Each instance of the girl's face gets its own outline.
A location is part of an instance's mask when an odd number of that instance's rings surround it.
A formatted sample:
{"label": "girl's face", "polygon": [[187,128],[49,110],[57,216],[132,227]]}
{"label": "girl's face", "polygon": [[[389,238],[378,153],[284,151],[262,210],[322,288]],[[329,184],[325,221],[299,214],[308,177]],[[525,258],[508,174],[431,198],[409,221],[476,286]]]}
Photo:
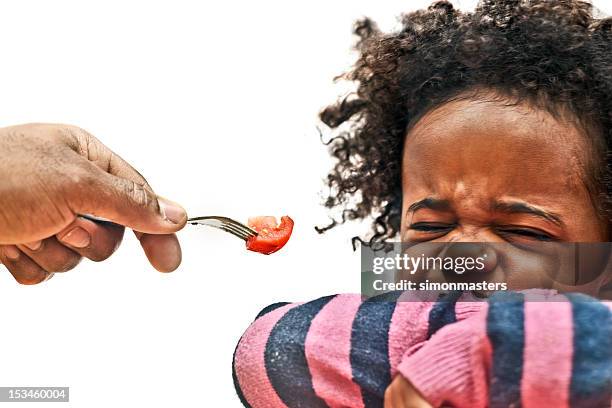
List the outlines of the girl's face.
{"label": "girl's face", "polygon": [[[607,278],[600,271],[609,258],[607,247],[583,249],[590,263],[580,264],[577,270],[571,258],[572,248],[562,244],[534,245],[543,241],[576,242],[608,242],[607,226],[598,216],[584,182],[589,154],[585,135],[574,126],[554,118],[546,112],[519,105],[510,106],[497,102],[458,100],[441,106],[427,113],[408,133],[405,144],[402,174],[403,201],[401,233],[402,242],[440,242],[510,243],[503,246],[498,245],[487,261],[487,278],[491,281],[507,281],[510,288],[551,287],[576,290],[595,295]],[[431,271],[425,277],[433,281],[454,279],[454,274],[444,275],[439,271]],[[595,271],[596,275],[581,283],[573,280],[582,271]],[[412,250],[438,251],[439,245],[415,245]],[[478,274],[464,279],[480,279],[483,275]],[[524,250],[526,246],[539,251]],[[559,279],[567,274],[568,279]]]}
{"label": "girl's face", "polygon": [[403,201],[401,236],[403,241],[529,242],[538,241],[599,242],[608,241],[607,228],[598,216],[584,182],[588,156],[586,139],[583,133],[571,124],[552,117],[546,112],[519,105],[506,107],[502,103],[470,100],[456,100],[441,106],[427,113],[408,133],[405,144],[402,175]]}

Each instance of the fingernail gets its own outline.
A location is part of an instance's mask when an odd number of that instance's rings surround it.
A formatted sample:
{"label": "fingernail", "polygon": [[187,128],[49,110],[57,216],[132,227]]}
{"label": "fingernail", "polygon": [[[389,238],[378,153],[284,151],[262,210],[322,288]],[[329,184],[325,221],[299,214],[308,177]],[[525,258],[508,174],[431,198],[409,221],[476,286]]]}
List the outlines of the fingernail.
{"label": "fingernail", "polygon": [[44,280],[44,281],[48,281],[49,280],[53,277],[55,273],[54,272],[50,272]]}
{"label": "fingernail", "polygon": [[179,205],[173,202],[162,197],[158,197],[158,201],[160,208],[162,216],[167,220],[174,224],[183,224],[187,218],[186,211]]}
{"label": "fingernail", "polygon": [[39,240],[34,242],[26,243],[23,245],[25,246],[32,251],[36,251],[40,249],[42,245],[42,241]]}
{"label": "fingernail", "polygon": [[67,234],[60,238],[60,241],[69,245],[76,248],[85,248],[90,244],[91,240],[89,233],[84,229],[80,227],[75,227],[67,233]]}
{"label": "fingernail", "polygon": [[14,261],[18,260],[20,256],[20,252],[16,247],[12,246],[7,246],[5,247],[4,248],[4,253],[7,258],[13,261]]}

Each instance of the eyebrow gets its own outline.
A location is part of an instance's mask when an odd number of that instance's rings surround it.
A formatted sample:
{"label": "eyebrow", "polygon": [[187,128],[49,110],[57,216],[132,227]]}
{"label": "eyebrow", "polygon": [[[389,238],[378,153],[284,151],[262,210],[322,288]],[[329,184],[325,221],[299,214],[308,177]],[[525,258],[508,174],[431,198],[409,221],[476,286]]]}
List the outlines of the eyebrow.
{"label": "eyebrow", "polygon": [[563,226],[563,223],[560,216],[552,212],[549,212],[533,206],[523,202],[504,202],[498,201],[493,206],[493,210],[510,214],[515,213],[519,213],[531,215],[542,218],[559,226]]}
{"label": "eyebrow", "polygon": [[[493,206],[493,210],[510,214],[517,213],[526,214],[542,218],[559,226],[563,226],[563,223],[560,216],[552,212],[546,211],[526,203],[525,202],[515,201],[508,202],[504,201],[496,201]],[[413,212],[425,208],[440,211],[449,211],[451,207],[450,201],[431,197],[428,197],[411,204],[408,208],[408,212]]]}
{"label": "eyebrow", "polygon": [[451,206],[449,200],[437,199],[432,197],[428,197],[421,200],[415,202],[411,204],[408,208],[408,212],[413,212],[418,210],[424,208],[441,211],[446,211],[450,210]]}

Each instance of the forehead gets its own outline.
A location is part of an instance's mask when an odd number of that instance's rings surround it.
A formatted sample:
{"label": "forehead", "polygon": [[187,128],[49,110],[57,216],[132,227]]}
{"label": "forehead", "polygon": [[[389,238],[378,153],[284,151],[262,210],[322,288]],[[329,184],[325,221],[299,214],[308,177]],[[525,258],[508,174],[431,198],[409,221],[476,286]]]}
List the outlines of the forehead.
{"label": "forehead", "polygon": [[510,105],[497,101],[469,100],[456,100],[443,105],[424,115],[407,134],[404,153],[403,172],[404,194],[415,195],[429,194],[442,195],[449,198],[457,194],[469,194],[473,189],[481,199],[505,196],[529,200],[535,203],[541,200],[549,202],[571,192],[582,195],[586,193],[583,180],[587,148],[586,139],[579,129],[569,122],[554,117],[547,112],[524,105]]}

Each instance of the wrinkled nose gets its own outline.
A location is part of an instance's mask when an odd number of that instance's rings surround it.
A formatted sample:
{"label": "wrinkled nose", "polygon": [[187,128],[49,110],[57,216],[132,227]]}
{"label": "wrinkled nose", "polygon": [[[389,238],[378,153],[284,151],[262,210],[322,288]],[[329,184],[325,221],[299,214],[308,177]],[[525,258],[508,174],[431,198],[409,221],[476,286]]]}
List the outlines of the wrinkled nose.
{"label": "wrinkled nose", "polygon": [[480,279],[494,271],[498,263],[497,253],[492,246],[486,243],[478,242],[456,242],[447,244],[446,249],[442,255],[445,259],[451,259],[453,262],[445,262],[444,273],[446,278],[452,280],[465,280]]}

